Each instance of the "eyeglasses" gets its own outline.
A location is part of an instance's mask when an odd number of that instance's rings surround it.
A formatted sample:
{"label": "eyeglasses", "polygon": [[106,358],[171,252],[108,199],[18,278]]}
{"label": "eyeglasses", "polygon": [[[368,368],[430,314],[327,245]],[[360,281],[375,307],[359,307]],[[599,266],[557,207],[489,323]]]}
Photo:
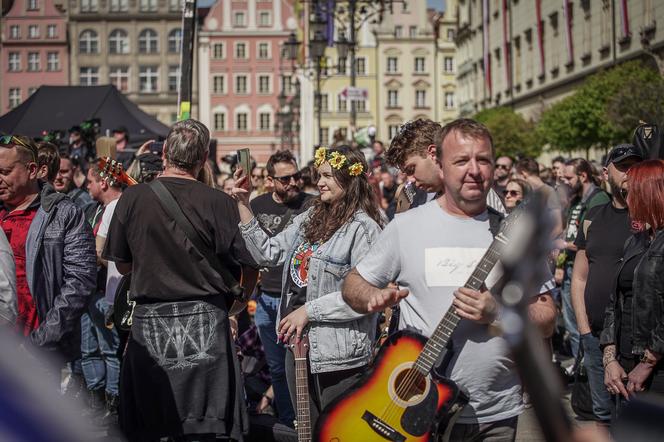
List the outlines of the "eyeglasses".
{"label": "eyeglasses", "polygon": [[503,164],[496,164],[496,168],[499,169],[509,170],[510,168],[511,167]]}
{"label": "eyeglasses", "polygon": [[508,196],[515,197],[521,196],[521,192],[516,190],[504,190],[503,193],[504,196]]}
{"label": "eyeglasses", "polygon": [[0,145],[10,145],[17,144],[28,149],[32,153],[33,161],[37,161],[35,153],[33,147],[32,147],[23,141],[18,137],[14,135],[9,134],[7,135],[0,136]]}
{"label": "eyeglasses", "polygon": [[300,180],[301,176],[301,172],[295,172],[297,173],[291,175],[278,177],[274,176],[272,176],[273,179],[278,181],[283,185],[287,185],[291,182],[291,178],[292,179],[296,181]]}

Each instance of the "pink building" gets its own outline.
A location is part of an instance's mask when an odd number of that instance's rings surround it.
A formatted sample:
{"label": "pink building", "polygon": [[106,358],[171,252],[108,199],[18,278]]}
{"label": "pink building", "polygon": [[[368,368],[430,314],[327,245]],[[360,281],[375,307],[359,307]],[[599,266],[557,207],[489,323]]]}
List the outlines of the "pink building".
{"label": "pink building", "polygon": [[278,96],[281,90],[280,63],[282,46],[296,25],[294,14],[294,0],[253,0],[243,1],[219,0],[211,8],[199,33],[198,50],[200,118],[210,129],[218,143],[217,158],[243,147],[250,147],[253,157],[260,163],[264,163],[273,151],[278,149],[281,141],[274,129],[278,107]]}
{"label": "pink building", "polygon": [[4,114],[24,101],[41,85],[69,85],[69,60],[67,38],[67,21],[63,4],[57,0],[12,0],[2,18],[0,48],[1,67],[0,80],[0,114]]}

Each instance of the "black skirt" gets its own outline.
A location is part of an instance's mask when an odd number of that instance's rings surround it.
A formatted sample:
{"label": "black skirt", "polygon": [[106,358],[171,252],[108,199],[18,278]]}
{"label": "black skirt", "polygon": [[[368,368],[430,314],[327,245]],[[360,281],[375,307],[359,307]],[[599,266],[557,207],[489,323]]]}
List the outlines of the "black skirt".
{"label": "black skirt", "polygon": [[248,429],[248,419],[243,398],[243,386],[237,358],[231,341],[227,308],[222,301],[214,303],[199,301],[168,302],[137,305],[133,317],[133,323],[121,373],[119,419],[122,430],[130,440],[147,440],[191,434],[213,434],[240,441]]}

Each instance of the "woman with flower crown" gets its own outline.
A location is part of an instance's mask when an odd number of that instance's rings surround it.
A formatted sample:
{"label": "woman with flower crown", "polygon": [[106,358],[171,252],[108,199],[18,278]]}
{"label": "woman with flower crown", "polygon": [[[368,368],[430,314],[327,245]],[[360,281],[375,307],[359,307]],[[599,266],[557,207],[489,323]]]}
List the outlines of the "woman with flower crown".
{"label": "woman with flower crown", "polygon": [[[311,420],[313,425],[322,409],[357,381],[366,368],[372,356],[376,327],[376,316],[359,314],[350,308],[342,299],[341,292],[344,277],[370,249],[380,232],[382,222],[377,201],[367,178],[367,164],[362,153],[342,146],[329,149],[322,147],[316,151],[315,161],[320,177],[317,185],[320,193],[308,210],[294,218],[293,223],[276,236],[270,238],[260,227],[250,208],[249,199],[251,184],[242,170],[236,171],[236,186],[232,192],[238,204],[241,221],[240,229],[248,249],[259,265],[270,266],[285,264],[277,329],[278,337],[283,343],[295,345],[305,333],[309,342],[309,381]],[[291,397],[295,405],[294,360],[289,351],[286,365]]]}

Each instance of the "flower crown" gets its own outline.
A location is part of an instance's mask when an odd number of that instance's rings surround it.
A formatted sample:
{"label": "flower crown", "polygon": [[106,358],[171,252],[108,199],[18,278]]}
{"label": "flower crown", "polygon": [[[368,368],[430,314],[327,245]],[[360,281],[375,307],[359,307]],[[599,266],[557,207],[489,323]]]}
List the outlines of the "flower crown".
{"label": "flower crown", "polygon": [[[330,166],[338,170],[340,170],[348,161],[346,156],[338,151],[334,151],[330,153],[328,148],[324,147],[319,147],[315,153],[315,166],[320,167],[325,161],[329,162]],[[360,161],[348,166],[349,176],[359,176],[364,171],[364,167]]]}

